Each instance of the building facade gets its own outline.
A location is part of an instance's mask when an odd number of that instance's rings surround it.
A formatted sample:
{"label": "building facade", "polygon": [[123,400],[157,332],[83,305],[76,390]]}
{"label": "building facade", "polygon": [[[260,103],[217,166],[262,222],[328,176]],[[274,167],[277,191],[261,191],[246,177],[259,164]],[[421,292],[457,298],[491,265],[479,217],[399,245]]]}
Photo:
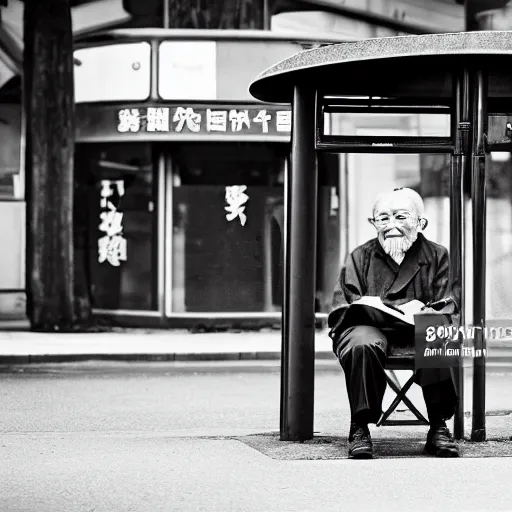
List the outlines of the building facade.
{"label": "building facade", "polygon": [[[283,12],[271,17],[272,31],[187,30],[142,28],[113,29],[98,33],[101,23],[117,26],[129,20],[117,1],[104,1],[108,6],[101,21],[86,3],[77,8],[73,20],[77,40],[75,54],[75,92],[77,120],[75,171],[75,207],[76,255],[85,259],[95,314],[115,322],[139,325],[193,326],[218,324],[228,326],[279,325],[282,295],[282,247],[286,182],[291,124],[290,105],[266,105],[255,101],[248,93],[248,85],[263,69],[297,52],[319,44],[397,34],[389,28],[326,11]],[[349,252],[374,235],[368,220],[373,199],[381,191],[403,186],[415,188],[425,199],[429,224],[424,235],[449,247],[448,156],[441,154],[355,154],[321,155],[319,162],[318,254],[317,263],[317,319],[325,319],[340,266]],[[3,20],[0,54],[0,132],[4,142],[0,151],[0,227],[4,248],[0,256],[0,314],[5,318],[25,318],[25,281],[24,122],[20,91],[20,64],[15,51],[7,52],[5,33],[13,42],[21,19],[14,0]],[[508,307],[512,300],[508,269],[512,256],[512,203],[510,189],[510,154],[494,154],[489,169],[488,234],[488,319],[504,319],[512,315]],[[393,134],[430,135],[449,131],[445,118],[413,114],[378,116],[334,113],[326,116],[326,129],[334,133],[381,136]],[[368,3],[367,8],[373,15],[420,25],[431,31],[458,31],[464,28],[463,6],[453,1],[381,0]],[[347,9],[360,7],[359,2],[346,2]],[[470,243],[466,249],[467,265],[471,265]]]}
{"label": "building facade", "polygon": [[[77,121],[75,170],[76,198],[75,232],[79,233],[75,255],[85,258],[90,274],[92,305],[96,314],[119,322],[193,326],[198,325],[279,325],[281,305],[281,264],[285,179],[291,131],[291,106],[264,105],[253,100],[247,90],[251,79],[272,63],[311,46],[329,42],[315,37],[298,39],[256,31],[202,31],[154,29],[127,29],[110,31],[78,43],[75,53],[75,94]],[[325,231],[319,260],[318,314],[326,314],[333,275],[323,269],[336,269],[339,260],[338,161],[327,156],[318,164],[321,176],[320,227]]]}

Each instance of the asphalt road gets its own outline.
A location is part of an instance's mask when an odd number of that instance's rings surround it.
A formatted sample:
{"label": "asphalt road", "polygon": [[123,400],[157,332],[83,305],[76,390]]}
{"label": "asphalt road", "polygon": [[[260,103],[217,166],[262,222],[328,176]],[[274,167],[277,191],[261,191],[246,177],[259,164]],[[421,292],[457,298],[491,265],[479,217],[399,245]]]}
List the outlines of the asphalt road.
{"label": "asphalt road", "polygon": [[[425,473],[439,467],[443,470],[429,483],[428,492],[434,492],[444,485],[463,485],[460,475],[463,462],[470,472],[486,471],[481,483],[489,488],[499,474],[505,490],[512,465],[505,459],[487,459],[478,467],[476,458],[450,462],[429,460],[420,468],[411,460],[377,461],[359,478],[351,461],[312,461],[280,462],[270,459],[238,442],[225,440],[205,440],[204,436],[231,436],[279,430],[279,364],[275,362],[248,362],[225,363],[91,363],[14,367],[0,369],[0,511],[5,512],[83,511],[231,510],[235,511],[270,510],[338,510],[341,497],[332,496],[335,474],[345,489],[345,510],[372,510],[380,504],[382,510],[430,510],[429,505],[448,511],[439,505],[442,494],[430,503],[422,497]],[[318,364],[315,385],[315,430],[324,433],[345,433],[348,421],[348,407],[342,370],[327,360]],[[512,411],[512,373],[502,366],[489,370],[487,385],[487,410]],[[365,495],[371,478],[386,481],[383,475],[408,473],[404,462],[412,462],[418,477],[408,476],[409,496],[395,505],[396,491],[385,484],[378,500]],[[512,510],[499,492],[493,503],[493,510]],[[483,501],[468,500],[482,511]],[[459,503],[450,498],[451,509]],[[445,470],[452,480],[442,476]]]}
{"label": "asphalt road", "polygon": [[[0,419],[0,432],[135,431],[179,431],[229,434],[240,429],[261,430],[279,430],[280,367],[278,362],[249,361],[245,362],[206,363],[87,363],[23,366],[0,370],[0,402],[3,413]],[[349,409],[343,373],[334,361],[317,362],[317,372],[315,382],[315,430],[322,432],[340,432]],[[486,390],[487,411],[512,411],[512,374],[507,367],[489,367]],[[465,411],[471,411],[471,370],[466,372],[466,390]],[[411,397],[422,396],[419,387],[413,386]],[[390,392],[385,401],[393,397]]]}

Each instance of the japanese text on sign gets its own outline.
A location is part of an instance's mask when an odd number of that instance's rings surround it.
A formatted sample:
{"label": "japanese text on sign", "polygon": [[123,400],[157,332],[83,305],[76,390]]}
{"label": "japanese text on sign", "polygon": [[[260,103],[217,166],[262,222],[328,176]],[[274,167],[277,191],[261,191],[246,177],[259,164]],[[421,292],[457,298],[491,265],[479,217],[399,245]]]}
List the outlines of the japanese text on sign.
{"label": "japanese text on sign", "polygon": [[244,204],[248,201],[249,197],[245,192],[247,190],[247,186],[243,185],[235,185],[233,186],[227,186],[225,190],[225,199],[228,204],[224,209],[227,211],[226,218],[229,222],[239,216],[241,225],[244,226],[247,219],[245,212],[245,208]]}
{"label": "japanese text on sign", "polygon": [[202,109],[190,107],[149,107],[147,108],[127,108],[118,111],[117,131],[121,133],[154,132],[195,133],[205,132],[210,133],[236,133],[267,134],[272,132],[286,134],[291,133],[291,111],[269,111],[265,109]]}
{"label": "japanese text on sign", "polygon": [[106,261],[116,267],[120,266],[120,261],[127,261],[127,242],[123,235],[123,228],[122,223],[123,217],[123,213],[119,212],[112,202],[109,200],[114,193],[114,185],[120,198],[125,194],[124,183],[122,180],[113,181],[109,180],[101,180],[101,195],[100,206],[108,210],[101,213],[99,229],[105,235],[98,239],[98,262],[102,263]]}

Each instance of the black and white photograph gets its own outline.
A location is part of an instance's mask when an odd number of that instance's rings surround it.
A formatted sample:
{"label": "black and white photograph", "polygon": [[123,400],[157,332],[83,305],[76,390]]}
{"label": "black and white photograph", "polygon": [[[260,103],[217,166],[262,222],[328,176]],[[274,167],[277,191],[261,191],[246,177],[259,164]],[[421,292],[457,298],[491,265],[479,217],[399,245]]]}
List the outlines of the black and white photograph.
{"label": "black and white photograph", "polygon": [[237,512],[512,511],[512,93],[512,2],[508,0],[0,0],[0,435],[0,512]]}

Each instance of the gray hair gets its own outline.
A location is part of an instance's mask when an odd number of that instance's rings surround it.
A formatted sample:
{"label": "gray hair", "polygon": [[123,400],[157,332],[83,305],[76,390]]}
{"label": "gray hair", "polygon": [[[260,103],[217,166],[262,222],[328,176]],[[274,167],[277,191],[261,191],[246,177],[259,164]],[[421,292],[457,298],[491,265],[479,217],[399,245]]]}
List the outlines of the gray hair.
{"label": "gray hair", "polygon": [[372,216],[375,216],[376,207],[381,200],[387,198],[391,196],[401,196],[410,200],[413,204],[420,219],[425,219],[424,211],[425,213],[424,203],[420,195],[415,191],[409,188],[399,188],[392,191],[380,194],[376,199],[373,204],[372,212]]}

